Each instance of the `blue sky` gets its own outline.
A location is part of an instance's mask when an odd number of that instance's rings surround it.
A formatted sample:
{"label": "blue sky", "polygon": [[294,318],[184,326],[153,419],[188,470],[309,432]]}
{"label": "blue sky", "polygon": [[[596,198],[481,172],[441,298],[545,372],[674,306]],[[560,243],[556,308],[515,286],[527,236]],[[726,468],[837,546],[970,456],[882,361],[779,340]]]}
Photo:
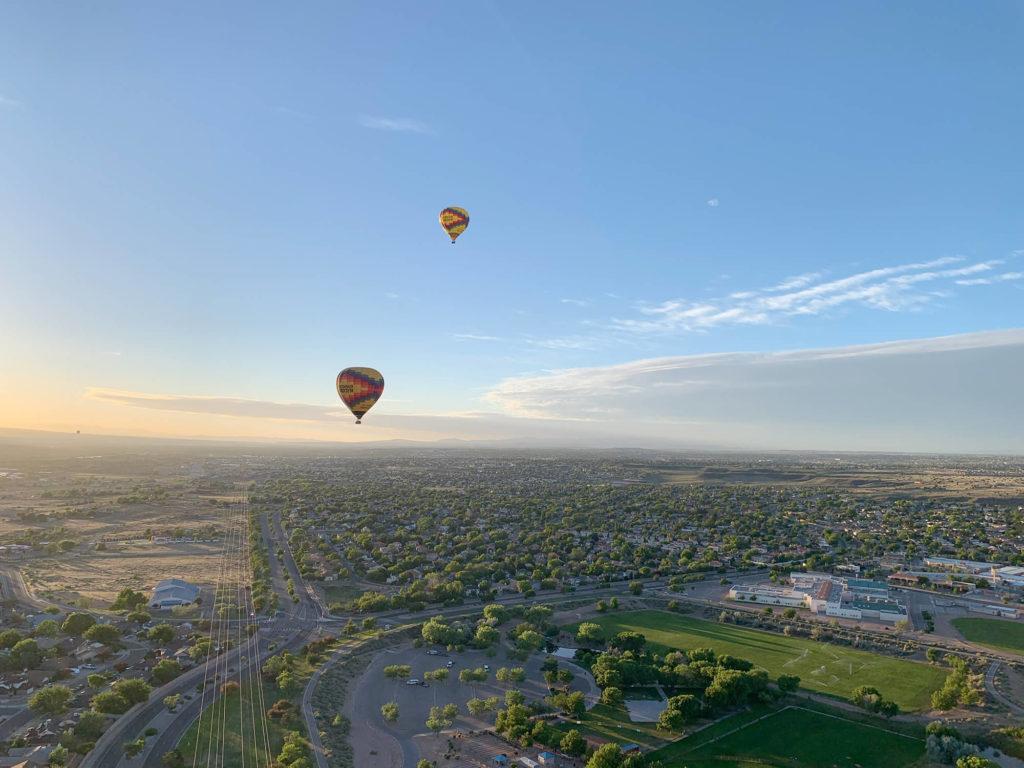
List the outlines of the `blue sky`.
{"label": "blue sky", "polygon": [[[0,381],[10,403],[49,398],[59,418],[40,403],[0,414],[9,425],[123,430],[135,419],[148,432],[282,436],[280,418],[259,423],[143,423],[151,410],[95,403],[95,391],[331,406],[334,373],[347,364],[375,365],[389,382],[382,415],[510,414],[506,384],[566,369],[603,370],[650,358],[830,348],[1019,328],[1024,284],[1024,152],[1021,148],[1024,8],[1020,3],[819,3],[469,4],[306,4],[300,9],[267,3],[123,4],[5,4],[0,11],[0,271]],[[444,205],[466,206],[473,223],[455,247],[449,245],[435,218]],[[625,436],[631,427],[610,415],[610,432]],[[551,419],[579,413],[567,407],[539,414]],[[399,428],[359,436],[397,436]],[[998,352],[1017,361],[1019,346]]]}

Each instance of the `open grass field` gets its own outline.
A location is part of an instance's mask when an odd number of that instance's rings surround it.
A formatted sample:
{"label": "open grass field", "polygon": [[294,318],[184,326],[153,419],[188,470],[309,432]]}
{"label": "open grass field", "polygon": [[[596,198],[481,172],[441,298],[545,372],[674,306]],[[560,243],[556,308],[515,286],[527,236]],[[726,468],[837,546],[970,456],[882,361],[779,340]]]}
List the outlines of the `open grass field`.
{"label": "open grass field", "polygon": [[790,707],[765,714],[745,713],[725,721],[690,738],[671,744],[655,754],[667,768],[788,768],[798,766],[802,768],[903,768],[917,763],[924,754],[924,741],[889,730],[881,723],[876,726],[849,720],[839,716],[796,707]]}
{"label": "open grass field", "polygon": [[[186,765],[205,765],[209,761],[225,768],[240,768],[245,765],[270,765],[281,749],[284,732],[279,723],[264,716],[264,707],[274,703],[277,692],[272,686],[264,686],[264,701],[261,702],[256,686],[244,685],[238,694],[231,696],[219,696],[216,702],[205,711],[201,719],[194,722],[182,738],[178,746]],[[271,754],[267,754],[261,721],[267,724]]]}
{"label": "open grass field", "polygon": [[953,619],[953,624],[956,629],[966,640],[997,649],[1024,654],[1024,623],[996,619],[960,617]]}
{"label": "open grass field", "polygon": [[885,697],[895,700],[903,710],[920,710],[929,707],[931,693],[942,685],[945,675],[941,669],[924,664],[809,640],[696,619],[663,611],[648,610],[607,614],[590,620],[602,626],[607,637],[628,629],[644,634],[650,644],[661,650],[709,647],[720,653],[747,659],[768,671],[770,675],[790,674],[800,676],[802,688],[847,699],[855,687],[862,685],[875,686]]}

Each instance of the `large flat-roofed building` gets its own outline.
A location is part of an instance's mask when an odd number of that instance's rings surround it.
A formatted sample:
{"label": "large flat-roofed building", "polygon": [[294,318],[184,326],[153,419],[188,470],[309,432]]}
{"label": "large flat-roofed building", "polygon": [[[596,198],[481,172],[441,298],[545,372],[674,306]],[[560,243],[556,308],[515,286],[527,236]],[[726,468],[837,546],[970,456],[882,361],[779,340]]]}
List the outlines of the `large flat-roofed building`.
{"label": "large flat-roofed building", "polygon": [[927,567],[940,568],[946,570],[957,571],[974,574],[980,574],[991,572],[992,564],[983,562],[937,556],[933,557],[926,557],[924,562]]}
{"label": "large flat-roofed building", "polygon": [[907,619],[906,608],[898,601],[889,597],[889,589],[886,583],[866,579],[852,578],[812,572],[792,572],[790,576],[790,588],[768,584],[733,585],[727,594],[731,599],[763,605],[778,605],[790,607],[804,607],[816,614],[839,618],[876,620],[890,623]]}
{"label": "large flat-roofed building", "polygon": [[192,604],[197,600],[201,592],[200,587],[178,578],[172,578],[158,582],[154,588],[149,603],[150,608],[161,609]]}
{"label": "large flat-roofed building", "polygon": [[871,596],[884,598],[888,596],[889,588],[886,583],[867,579],[853,578],[847,578],[845,582],[847,590],[857,595]]}
{"label": "large flat-roofed building", "polygon": [[1016,566],[1005,566],[1001,567],[993,566],[991,574],[993,580],[1005,586],[1019,588],[1024,586],[1024,567]]}
{"label": "large flat-roofed building", "polygon": [[739,601],[756,602],[763,605],[774,605],[792,607],[803,607],[806,602],[806,594],[801,591],[794,589],[769,585],[754,584],[756,585],[735,585],[729,589],[729,598]]}

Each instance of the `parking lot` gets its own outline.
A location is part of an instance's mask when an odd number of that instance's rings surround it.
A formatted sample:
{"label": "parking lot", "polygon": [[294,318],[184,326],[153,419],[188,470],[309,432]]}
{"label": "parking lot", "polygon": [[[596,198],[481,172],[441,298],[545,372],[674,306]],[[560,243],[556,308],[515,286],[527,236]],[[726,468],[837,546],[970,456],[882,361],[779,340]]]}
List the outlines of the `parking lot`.
{"label": "parking lot", "polygon": [[[501,652],[493,659],[481,651],[472,650],[450,655],[428,655],[427,649],[409,646],[378,654],[357,682],[352,693],[352,742],[357,766],[381,763],[381,735],[385,734],[394,740],[409,764],[409,758],[419,755],[416,736],[429,732],[425,724],[431,707],[453,703],[458,705],[460,714],[454,728],[473,730],[493,726],[494,714],[489,712],[481,719],[470,716],[464,704],[471,698],[503,697],[508,688],[519,688],[528,699],[540,699],[549,694],[540,669],[545,656],[536,653],[526,662],[510,660]],[[397,664],[410,664],[412,678],[423,680],[425,672],[446,666],[450,660],[452,664],[449,680],[439,682],[429,681],[426,687],[386,678],[383,672],[384,667]],[[571,669],[576,676],[571,687],[584,692],[592,703],[598,691],[587,671],[561,661],[560,665]],[[494,676],[497,669],[503,667],[524,667],[527,673],[526,682],[510,685],[498,683]],[[485,666],[491,668],[486,682],[461,683],[458,679],[459,670]],[[396,722],[387,724],[380,712],[380,706],[392,700],[399,705],[399,716]]]}

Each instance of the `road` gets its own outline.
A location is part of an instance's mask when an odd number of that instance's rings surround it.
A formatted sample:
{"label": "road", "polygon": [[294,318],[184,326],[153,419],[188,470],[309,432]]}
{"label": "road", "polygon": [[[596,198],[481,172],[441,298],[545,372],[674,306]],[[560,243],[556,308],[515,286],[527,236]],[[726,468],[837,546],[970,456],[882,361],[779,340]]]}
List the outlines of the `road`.
{"label": "road", "polygon": [[[291,606],[292,610],[279,612],[273,619],[260,622],[258,653],[252,650],[252,639],[241,649],[233,651],[227,662],[221,661],[219,666],[237,668],[238,679],[254,663],[260,668],[266,659],[285,650],[296,652],[317,632],[320,613],[317,606],[301,588],[303,583],[291,554],[279,524],[271,526],[265,514],[258,514],[262,537],[268,547],[271,583],[282,605]],[[148,745],[143,755],[142,768],[160,768],[162,755],[175,748],[200,714],[204,706],[210,706],[216,697],[195,698],[180,709],[171,721],[159,716],[165,711],[162,705],[151,709],[146,718],[136,718],[133,724],[125,726],[127,735],[115,741],[114,745],[119,751],[121,742],[135,737],[152,723],[160,730],[159,736]],[[285,551],[285,564],[295,584],[299,602],[293,605],[286,588],[286,576],[275,556],[278,546]],[[199,672],[192,682],[193,686],[202,679],[204,665],[189,672]],[[159,703],[166,694],[156,691],[150,699]],[[239,653],[244,649],[248,664],[239,663]],[[111,763],[97,762],[96,767],[106,768],[116,765],[116,761]],[[187,685],[180,692],[194,689]],[[209,663],[214,670],[216,664],[212,659]],[[97,753],[98,744],[90,755]],[[122,717],[114,725],[121,724]]]}
{"label": "road", "polygon": [[[326,616],[326,611],[320,600],[320,596],[313,587],[305,582],[292,555],[291,549],[282,527],[280,512],[276,510],[273,514],[273,530],[278,543],[284,554],[285,565],[291,578],[297,595],[306,600],[316,610],[317,618]],[[271,556],[274,557],[274,548],[271,548]]]}
{"label": "road", "polygon": [[5,599],[12,599],[21,604],[37,611],[44,611],[47,607],[55,606],[63,611],[76,610],[70,607],[42,600],[38,598],[29,590],[19,569],[13,566],[0,566],[0,588]]}
{"label": "road", "polygon": [[995,683],[995,679],[1001,665],[1002,661],[993,661],[986,671],[985,678],[985,687],[990,696],[1010,710],[1010,712],[1018,716],[1024,716],[1024,708],[1012,701],[998,690]]}
{"label": "road", "polygon": [[333,653],[324,664],[318,667],[310,678],[303,692],[301,705],[303,717],[314,757],[319,768],[329,768],[328,762],[312,706],[312,697],[323,674],[331,665],[351,650],[349,646],[342,646]]}

